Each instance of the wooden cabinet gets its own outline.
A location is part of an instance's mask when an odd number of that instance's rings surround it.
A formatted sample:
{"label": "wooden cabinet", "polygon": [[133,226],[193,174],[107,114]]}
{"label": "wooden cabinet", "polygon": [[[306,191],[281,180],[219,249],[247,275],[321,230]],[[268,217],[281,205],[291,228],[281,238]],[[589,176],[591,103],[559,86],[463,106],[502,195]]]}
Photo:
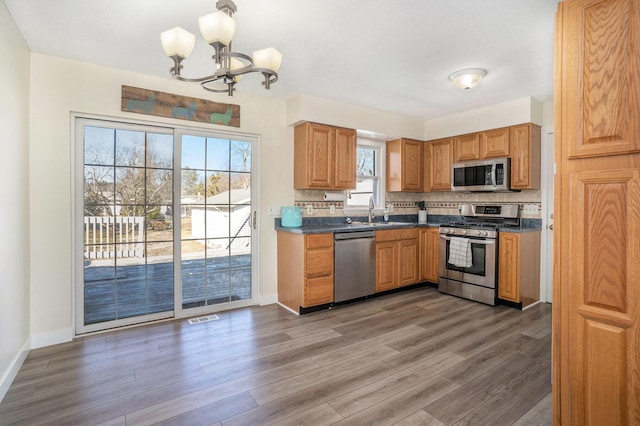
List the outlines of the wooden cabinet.
{"label": "wooden cabinet", "polygon": [[499,232],[498,277],[498,298],[520,304],[525,307],[539,300],[540,280],[540,231],[520,233]]}
{"label": "wooden cabinet", "polygon": [[509,130],[509,141],[511,156],[511,189],[540,189],[541,161],[541,130],[539,126],[529,123],[524,125],[512,126]]}
{"label": "wooden cabinet", "polygon": [[472,134],[462,135],[454,137],[453,140],[454,162],[469,161],[480,159],[480,137],[479,133],[474,133]]}
{"label": "wooden cabinet", "polygon": [[401,191],[406,191],[421,192],[423,188],[423,142],[409,139],[402,138],[396,140],[388,141],[386,145],[386,190],[390,192]]}
{"label": "wooden cabinet", "polygon": [[424,192],[435,191],[451,191],[451,166],[453,162],[453,138],[446,138],[427,142],[424,145]]}
{"label": "wooden cabinet", "polygon": [[305,235],[286,232],[277,232],[278,260],[278,302],[292,310],[299,313],[301,308],[305,308],[333,302],[334,290],[334,257],[333,234],[309,234]]}
{"label": "wooden cabinet", "polygon": [[419,259],[420,281],[428,281],[434,283],[438,283],[438,263],[439,235],[438,228],[420,228],[419,237],[420,241],[419,246]]}
{"label": "wooden cabinet", "polygon": [[640,421],[640,248],[638,237],[640,233],[640,67],[638,51],[640,44],[640,2],[636,0],[566,0],[559,3],[556,21],[555,91],[554,100],[555,130],[554,159],[556,164],[554,216],[553,371],[554,425],[638,425]]}
{"label": "wooden cabinet", "polygon": [[294,134],[294,189],[353,189],[356,185],[356,130],[340,128],[314,123],[304,123],[295,127]]}
{"label": "wooden cabinet", "polygon": [[508,157],[510,152],[509,138],[510,136],[509,127],[506,127],[469,134],[457,136],[453,138],[454,148],[454,162],[470,161],[494,158]]}
{"label": "wooden cabinet", "polygon": [[509,157],[510,153],[510,128],[508,127],[485,131],[480,133],[480,158],[484,159],[495,158]]}
{"label": "wooden cabinet", "polygon": [[417,228],[406,229],[386,230],[376,232],[376,293],[419,282],[418,252],[419,242],[419,232]]}

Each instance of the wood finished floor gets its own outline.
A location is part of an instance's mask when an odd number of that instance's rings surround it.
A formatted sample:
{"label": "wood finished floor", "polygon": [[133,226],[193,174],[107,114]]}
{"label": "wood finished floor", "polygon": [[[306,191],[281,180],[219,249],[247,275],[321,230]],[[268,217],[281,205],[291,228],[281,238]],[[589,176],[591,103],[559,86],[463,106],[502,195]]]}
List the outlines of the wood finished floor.
{"label": "wood finished floor", "polygon": [[299,317],[276,305],[249,308],[220,313],[218,321],[191,325],[184,319],[79,338],[69,343],[31,351],[0,406],[0,425],[267,425],[444,425],[551,425],[551,305],[540,304],[524,312],[501,306],[495,308],[438,293],[433,287],[422,287]]}

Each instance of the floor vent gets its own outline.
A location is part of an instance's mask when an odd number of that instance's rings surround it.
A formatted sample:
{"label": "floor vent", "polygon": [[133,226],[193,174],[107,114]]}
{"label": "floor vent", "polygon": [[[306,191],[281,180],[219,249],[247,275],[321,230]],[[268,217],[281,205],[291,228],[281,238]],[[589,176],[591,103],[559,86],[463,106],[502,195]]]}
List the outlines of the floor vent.
{"label": "floor vent", "polygon": [[189,323],[192,324],[197,324],[206,322],[219,320],[219,317],[216,315],[210,315],[208,316],[207,316],[196,318],[189,319]]}

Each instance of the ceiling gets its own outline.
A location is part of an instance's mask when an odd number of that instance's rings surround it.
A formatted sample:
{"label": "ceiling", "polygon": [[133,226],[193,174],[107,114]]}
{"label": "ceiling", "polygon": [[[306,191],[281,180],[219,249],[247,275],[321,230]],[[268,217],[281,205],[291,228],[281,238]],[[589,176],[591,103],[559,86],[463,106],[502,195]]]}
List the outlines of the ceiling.
{"label": "ceiling", "polygon": [[[237,86],[237,93],[248,93],[285,100],[303,93],[426,120],[529,96],[544,102],[553,99],[553,27],[557,0],[236,0],[238,10],[234,17],[237,23],[234,50],[247,53],[272,45],[284,55],[278,82],[267,92],[261,87],[259,74],[246,75]],[[124,70],[169,78],[172,61],[165,56],[160,44],[159,33],[178,25],[197,35],[196,48],[184,65],[183,75],[193,77],[210,73],[212,49],[201,39],[198,28],[198,17],[215,11],[215,0],[3,0],[32,51]],[[464,68],[484,68],[488,74],[478,86],[466,91],[453,87],[447,75]],[[227,97],[203,92],[207,98]]]}

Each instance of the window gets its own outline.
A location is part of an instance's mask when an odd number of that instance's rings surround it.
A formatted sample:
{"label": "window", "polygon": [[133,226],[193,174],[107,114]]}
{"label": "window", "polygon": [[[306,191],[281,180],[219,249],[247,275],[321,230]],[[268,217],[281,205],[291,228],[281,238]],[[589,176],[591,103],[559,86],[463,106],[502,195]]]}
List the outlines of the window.
{"label": "window", "polygon": [[368,210],[369,201],[372,196],[374,203],[376,209],[383,209],[385,204],[384,158],[385,154],[385,142],[371,139],[361,138],[359,136],[357,145],[356,166],[356,188],[346,192],[344,210]]}

